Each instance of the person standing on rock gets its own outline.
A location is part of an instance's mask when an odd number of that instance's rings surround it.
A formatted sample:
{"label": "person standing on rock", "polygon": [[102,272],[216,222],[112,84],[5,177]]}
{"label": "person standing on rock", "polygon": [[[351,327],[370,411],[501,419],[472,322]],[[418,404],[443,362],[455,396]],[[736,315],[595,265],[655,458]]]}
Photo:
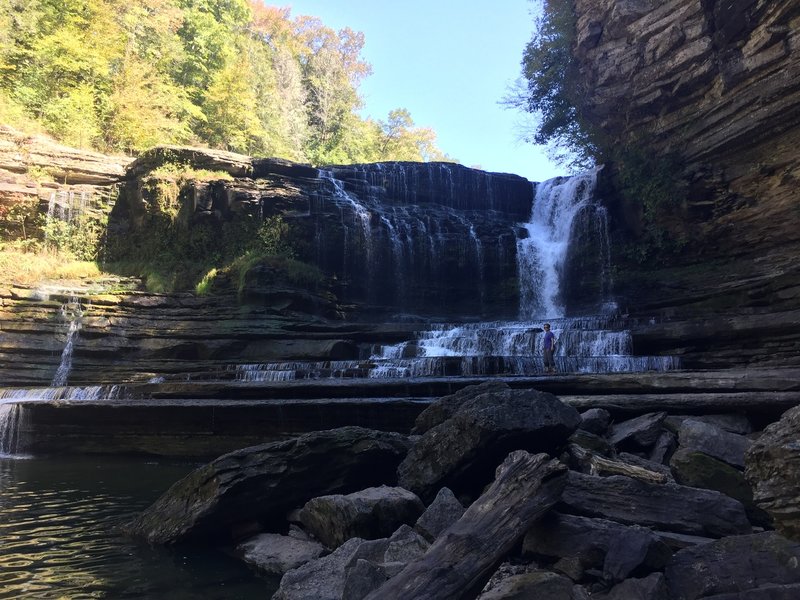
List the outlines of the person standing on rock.
{"label": "person standing on rock", "polygon": [[555,367],[554,354],[556,347],[556,336],[551,331],[551,327],[549,323],[545,323],[543,326],[544,332],[543,344],[542,344],[544,360],[544,369],[545,373],[555,373]]}

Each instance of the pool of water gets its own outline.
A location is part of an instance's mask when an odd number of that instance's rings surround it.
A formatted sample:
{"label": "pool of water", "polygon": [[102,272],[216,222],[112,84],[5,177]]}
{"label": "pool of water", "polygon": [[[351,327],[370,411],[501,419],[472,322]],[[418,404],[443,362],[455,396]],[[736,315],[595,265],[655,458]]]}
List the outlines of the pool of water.
{"label": "pool of water", "polygon": [[135,598],[185,600],[269,598],[277,586],[277,582],[259,577],[242,563],[215,549],[192,547],[155,547],[127,538],[117,531],[117,526],[148,505],[173,483],[197,465],[130,459],[82,458],[9,458],[0,456],[0,599],[22,598],[33,599]]}

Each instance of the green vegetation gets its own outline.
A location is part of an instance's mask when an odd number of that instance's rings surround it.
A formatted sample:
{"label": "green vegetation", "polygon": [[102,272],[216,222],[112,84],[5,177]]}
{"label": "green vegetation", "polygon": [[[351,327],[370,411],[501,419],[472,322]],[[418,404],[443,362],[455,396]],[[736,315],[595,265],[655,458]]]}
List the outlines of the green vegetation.
{"label": "green vegetation", "polygon": [[385,122],[360,117],[361,99],[357,88],[372,68],[360,56],[365,36],[348,28],[334,31],[314,17],[291,17],[290,9],[267,6],[258,0],[0,0],[0,121],[28,132],[47,132],[70,146],[134,153],[159,144],[201,144],[251,155],[276,156],[319,164],[390,160],[445,160],[430,129],[416,127],[405,109],[392,110]]}

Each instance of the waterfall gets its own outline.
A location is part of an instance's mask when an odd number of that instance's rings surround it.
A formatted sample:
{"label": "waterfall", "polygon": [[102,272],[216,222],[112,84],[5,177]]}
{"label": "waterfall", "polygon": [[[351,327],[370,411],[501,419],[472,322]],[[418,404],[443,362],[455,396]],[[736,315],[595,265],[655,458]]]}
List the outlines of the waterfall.
{"label": "waterfall", "polygon": [[51,383],[51,387],[62,387],[66,385],[72,366],[73,349],[78,337],[79,332],[81,328],[81,319],[83,315],[83,309],[78,298],[73,297],[70,302],[63,305],[61,313],[64,318],[70,319],[70,323],[64,348],[61,355],[60,363]]}
{"label": "waterfall", "polygon": [[[537,188],[529,222],[523,225],[528,235],[519,240],[517,245],[520,293],[520,316],[524,319],[560,318],[564,316],[564,303],[561,286],[564,275],[564,267],[575,220],[582,210],[594,202],[593,196],[596,180],[596,171],[592,171],[568,178],[556,178],[540,183]],[[598,252],[605,252],[607,248],[599,248]]]}
{"label": "waterfall", "polygon": [[21,449],[20,438],[20,426],[23,418],[21,407],[15,403],[0,403],[0,457],[18,456]]}

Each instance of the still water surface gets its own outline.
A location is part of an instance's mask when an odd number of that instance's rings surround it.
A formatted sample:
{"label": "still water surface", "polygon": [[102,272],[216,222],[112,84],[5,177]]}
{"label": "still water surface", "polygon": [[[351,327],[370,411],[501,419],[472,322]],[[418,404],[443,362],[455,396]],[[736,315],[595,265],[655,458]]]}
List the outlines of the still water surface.
{"label": "still water surface", "polygon": [[192,469],[194,465],[90,457],[14,459],[0,457],[0,599],[84,599],[88,598],[177,600],[269,598],[276,583],[258,577],[240,562],[218,551],[199,548],[170,548],[154,547],[128,539],[116,531],[117,525],[148,505],[175,481]]}

